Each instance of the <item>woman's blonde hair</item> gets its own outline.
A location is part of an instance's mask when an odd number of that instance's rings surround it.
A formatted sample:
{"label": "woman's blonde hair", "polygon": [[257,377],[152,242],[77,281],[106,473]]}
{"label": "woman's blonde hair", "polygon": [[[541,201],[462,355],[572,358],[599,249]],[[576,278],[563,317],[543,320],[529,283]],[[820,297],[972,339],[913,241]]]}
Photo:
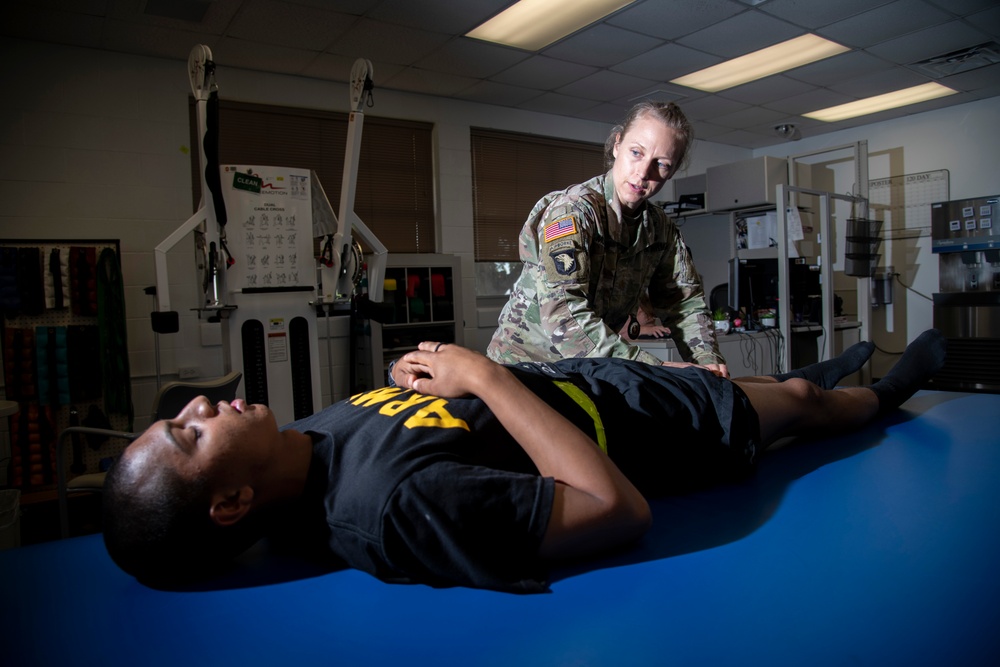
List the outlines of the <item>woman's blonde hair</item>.
{"label": "woman's blonde hair", "polygon": [[604,154],[606,169],[610,169],[615,163],[614,150],[615,146],[623,135],[630,129],[634,122],[640,118],[650,115],[656,118],[671,128],[677,133],[677,137],[683,144],[683,151],[675,172],[680,171],[687,160],[694,138],[693,128],[679,107],[672,102],[668,103],[646,101],[638,103],[632,107],[621,124],[615,126],[606,141]]}

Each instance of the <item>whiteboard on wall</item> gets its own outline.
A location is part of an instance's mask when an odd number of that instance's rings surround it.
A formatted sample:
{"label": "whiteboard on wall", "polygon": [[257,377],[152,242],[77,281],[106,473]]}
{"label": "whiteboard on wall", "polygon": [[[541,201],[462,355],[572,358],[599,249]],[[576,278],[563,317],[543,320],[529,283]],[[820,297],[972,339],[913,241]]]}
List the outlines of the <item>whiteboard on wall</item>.
{"label": "whiteboard on wall", "polygon": [[904,236],[929,236],[931,228],[931,204],[950,200],[949,170],[935,170],[926,172],[888,177],[869,181],[869,216],[874,219],[883,221],[883,236],[888,239]]}

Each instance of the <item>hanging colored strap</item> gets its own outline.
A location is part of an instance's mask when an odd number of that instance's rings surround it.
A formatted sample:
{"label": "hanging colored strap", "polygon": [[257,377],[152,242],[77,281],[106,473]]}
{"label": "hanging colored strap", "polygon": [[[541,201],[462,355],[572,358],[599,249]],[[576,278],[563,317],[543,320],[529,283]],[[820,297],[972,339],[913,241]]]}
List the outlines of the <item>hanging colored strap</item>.
{"label": "hanging colored strap", "polygon": [[134,412],[131,393],[131,378],[128,353],[124,289],[118,255],[113,248],[105,248],[100,254],[97,266],[98,313],[101,363],[103,372],[103,389],[105,409],[108,414],[121,414],[127,417],[127,430],[133,430]]}
{"label": "hanging colored strap", "polygon": [[557,380],[553,380],[554,384],[564,392],[590,416],[594,423],[595,433],[598,447],[607,455],[607,449],[606,436],[602,420],[596,406],[591,398],[577,386],[567,381]]}
{"label": "hanging colored strap", "polygon": [[50,253],[49,262],[49,269],[52,279],[53,301],[53,309],[60,309],[64,307],[64,297],[62,281],[62,268],[60,250],[59,248],[53,248]]}
{"label": "hanging colored strap", "polygon": [[42,314],[44,310],[45,298],[44,299],[43,265],[41,249],[37,247],[21,247],[18,252],[18,289],[20,293],[22,314],[34,316]]}

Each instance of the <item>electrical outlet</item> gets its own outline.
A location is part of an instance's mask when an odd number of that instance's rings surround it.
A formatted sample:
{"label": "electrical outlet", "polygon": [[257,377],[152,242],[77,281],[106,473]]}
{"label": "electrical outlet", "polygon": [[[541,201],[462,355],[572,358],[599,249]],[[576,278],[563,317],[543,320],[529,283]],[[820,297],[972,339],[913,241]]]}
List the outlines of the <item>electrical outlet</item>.
{"label": "electrical outlet", "polygon": [[191,367],[178,367],[178,375],[180,379],[190,379],[197,378],[199,374],[197,367]]}

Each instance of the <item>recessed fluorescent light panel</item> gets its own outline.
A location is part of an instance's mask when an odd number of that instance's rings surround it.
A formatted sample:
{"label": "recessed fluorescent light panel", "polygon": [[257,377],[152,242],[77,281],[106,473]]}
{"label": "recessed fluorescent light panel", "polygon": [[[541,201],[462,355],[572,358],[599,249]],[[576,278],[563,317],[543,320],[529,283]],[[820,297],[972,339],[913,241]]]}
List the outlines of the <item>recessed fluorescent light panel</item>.
{"label": "recessed fluorescent light panel", "polygon": [[852,118],[942,97],[959,92],[937,83],[932,82],[905,89],[807,113],[801,114],[806,117],[826,122],[833,122]]}
{"label": "recessed fluorescent light panel", "polygon": [[471,31],[465,36],[532,51],[536,51],[634,2],[634,0],[522,0]]}
{"label": "recessed fluorescent light panel", "polygon": [[682,85],[707,92],[716,92],[821,60],[850,50],[849,48],[812,34],[808,34],[739,57],[671,81],[671,83]]}

